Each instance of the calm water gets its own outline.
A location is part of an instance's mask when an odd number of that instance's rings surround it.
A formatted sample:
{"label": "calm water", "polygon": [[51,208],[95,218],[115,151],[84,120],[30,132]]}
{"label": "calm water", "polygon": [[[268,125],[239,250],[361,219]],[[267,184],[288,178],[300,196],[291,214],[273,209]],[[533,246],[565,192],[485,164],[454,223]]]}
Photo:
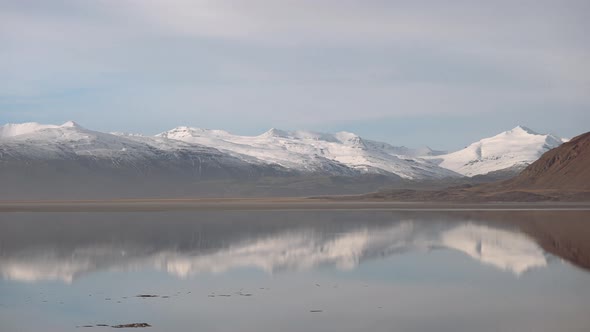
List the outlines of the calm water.
{"label": "calm water", "polygon": [[[490,215],[405,212],[268,212],[52,213],[0,213],[0,331],[55,331],[112,330],[108,327],[80,327],[84,325],[142,323],[152,324],[151,331],[590,331],[590,273],[546,252],[530,237],[508,222],[490,222]],[[530,218],[545,218],[541,212]],[[158,296],[140,299],[141,294]]]}

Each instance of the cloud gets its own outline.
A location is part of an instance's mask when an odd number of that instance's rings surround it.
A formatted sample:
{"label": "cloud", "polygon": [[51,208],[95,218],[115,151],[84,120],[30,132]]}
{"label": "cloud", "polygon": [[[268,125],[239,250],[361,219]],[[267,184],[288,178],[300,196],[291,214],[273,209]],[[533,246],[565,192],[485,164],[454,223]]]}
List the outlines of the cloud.
{"label": "cloud", "polygon": [[[0,4],[0,95],[0,109],[6,114],[24,113],[55,118],[54,123],[73,118],[90,123],[105,115],[128,117],[117,122],[141,122],[144,127],[154,126],[172,115],[176,124],[201,122],[219,123],[225,116],[236,122],[258,121],[259,125],[267,125],[270,116],[280,124],[287,122],[304,127],[335,120],[349,121],[411,115],[487,113],[505,109],[530,109],[541,103],[554,106],[562,112],[590,106],[590,47],[586,41],[590,18],[590,3],[586,1],[499,1],[489,2],[455,1],[451,3],[436,1],[331,0],[169,1],[136,0],[58,1],[22,1],[5,1]],[[138,119],[138,115],[146,111],[151,117]]]}

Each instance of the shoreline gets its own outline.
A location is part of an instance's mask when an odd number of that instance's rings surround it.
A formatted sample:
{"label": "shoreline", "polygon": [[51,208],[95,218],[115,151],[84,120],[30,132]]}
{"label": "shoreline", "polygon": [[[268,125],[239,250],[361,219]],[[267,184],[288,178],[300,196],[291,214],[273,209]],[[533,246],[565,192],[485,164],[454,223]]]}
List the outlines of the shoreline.
{"label": "shoreline", "polygon": [[479,202],[475,203],[457,202],[405,202],[374,200],[342,200],[330,198],[200,198],[196,199],[188,198],[180,199],[120,199],[98,200],[26,200],[0,201],[0,212],[132,212],[165,211],[248,211],[282,211],[315,210],[338,211],[370,210],[393,211],[590,211],[590,202]]}

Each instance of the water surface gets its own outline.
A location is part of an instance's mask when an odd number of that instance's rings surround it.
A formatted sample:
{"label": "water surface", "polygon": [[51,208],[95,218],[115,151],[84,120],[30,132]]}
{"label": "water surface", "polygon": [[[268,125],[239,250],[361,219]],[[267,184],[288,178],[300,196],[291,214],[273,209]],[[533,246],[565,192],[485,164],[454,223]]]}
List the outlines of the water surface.
{"label": "water surface", "polygon": [[548,241],[537,232],[543,223],[565,223],[570,219],[590,219],[589,212],[565,213],[523,212],[483,213],[355,211],[223,211],[192,212],[41,213],[0,213],[0,331],[70,331],[112,329],[95,326],[145,322],[153,326],[148,331],[486,331],[589,331],[590,274],[568,256],[559,257],[544,250]]}

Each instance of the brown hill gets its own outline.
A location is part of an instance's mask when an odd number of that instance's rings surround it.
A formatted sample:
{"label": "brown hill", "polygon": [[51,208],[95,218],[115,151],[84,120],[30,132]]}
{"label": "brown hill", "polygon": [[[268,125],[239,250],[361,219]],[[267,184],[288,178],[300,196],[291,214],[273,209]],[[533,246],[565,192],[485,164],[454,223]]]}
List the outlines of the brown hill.
{"label": "brown hill", "polygon": [[543,189],[564,190],[590,190],[590,132],[578,136],[556,148],[549,151],[542,155],[540,159],[530,165],[517,176],[504,182],[503,185],[509,188]]}

